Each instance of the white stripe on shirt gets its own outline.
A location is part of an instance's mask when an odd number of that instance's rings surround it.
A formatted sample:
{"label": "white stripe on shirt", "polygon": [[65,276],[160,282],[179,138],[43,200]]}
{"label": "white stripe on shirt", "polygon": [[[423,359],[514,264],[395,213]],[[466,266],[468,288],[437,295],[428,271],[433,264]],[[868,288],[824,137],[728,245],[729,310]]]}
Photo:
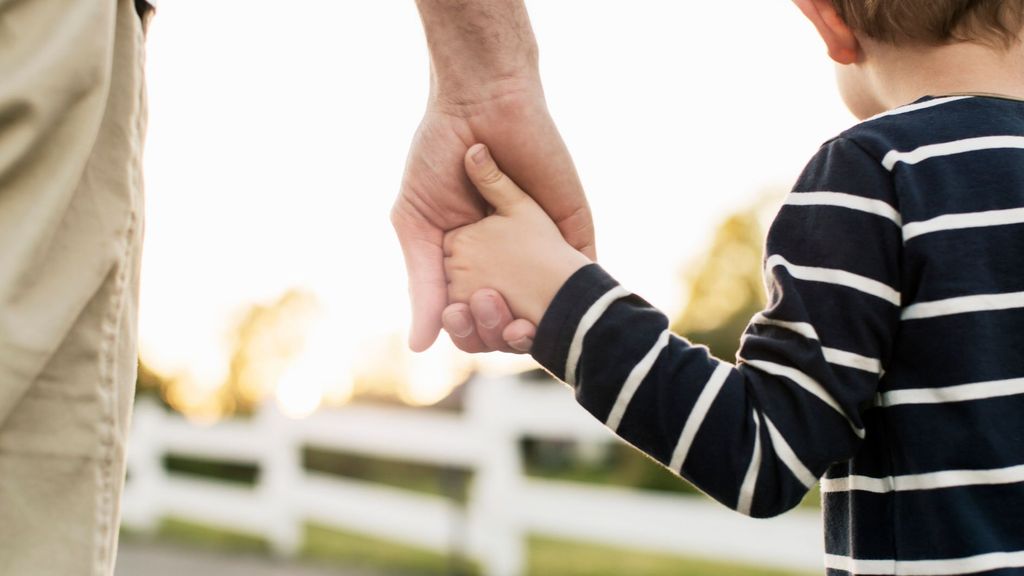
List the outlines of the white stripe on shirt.
{"label": "white stripe on shirt", "polygon": [[1024,137],[1018,136],[984,136],[922,146],[910,151],[903,151],[893,150],[887,153],[883,159],[882,164],[886,169],[892,171],[896,163],[915,164],[931,158],[985,150],[1000,149],[1024,149]]}
{"label": "white stripe on shirt", "polygon": [[971,98],[973,96],[952,96],[950,97],[938,98],[923,102],[902,106],[889,111],[883,112],[865,120],[864,122],[868,122],[880,118],[912,112],[960,100]]}
{"label": "white stripe on shirt", "polygon": [[750,462],[739,492],[736,510],[742,514],[750,516],[752,507],[752,503],[761,464],[762,454],[760,435],[760,419],[756,410],[752,411],[754,426],[754,443]]}
{"label": "white stripe on shirt", "polygon": [[1024,223],[1024,207],[1011,209],[942,215],[928,220],[910,223],[906,224],[903,229],[903,238],[905,242],[915,237],[930,233],[962,229],[1020,224]]}
{"label": "white stripe on shirt", "polygon": [[795,453],[784,437],[771,420],[766,415],[764,420],[775,451],[779,458],[802,484],[809,489],[817,482],[818,478],[810,472]]}
{"label": "white stripe on shirt", "polygon": [[876,403],[881,406],[888,407],[911,404],[926,404],[951,403],[986,399],[1024,394],[1024,378],[1016,378],[943,387],[893,390],[879,394]]}
{"label": "white stripe on shirt", "polygon": [[[838,349],[822,346],[821,349],[826,361],[832,364],[854,368],[878,374],[882,374],[881,360]],[[757,313],[751,320],[751,324],[774,326],[789,330],[808,339],[821,341],[813,325],[802,322],[790,322],[769,318],[762,313]],[[748,335],[746,334],[741,338],[745,340]]]}
{"label": "white stripe on shirt", "polygon": [[859,475],[848,476],[840,478],[822,479],[821,488],[822,493],[860,491],[883,494],[893,492],[945,489],[966,486],[1013,484],[1024,482],[1024,464],[1005,468],[981,470],[946,470],[919,474],[883,477],[879,478]]}
{"label": "white stripe on shirt", "polygon": [[661,352],[669,342],[671,331],[667,329],[661,333],[653,346],[641,360],[635,365],[621,388],[613,406],[606,421],[606,426],[613,431],[617,431],[619,425],[635,393],[657,360]]}
{"label": "white stripe on shirt", "polygon": [[905,308],[901,314],[901,320],[913,320],[976,312],[1024,308],[1024,292],[1014,292],[1016,293],[992,294],[986,294],[957,297],[940,300],[916,303]]}
{"label": "white stripe on shirt", "polygon": [[828,192],[802,192],[788,194],[784,205],[799,206],[829,206],[846,208],[872,214],[886,218],[898,225],[902,225],[902,218],[898,211],[886,202],[846,193]]}
{"label": "white stripe on shirt", "polygon": [[882,369],[880,360],[833,348],[826,347],[822,347],[822,351],[826,361],[832,364],[848,367],[876,374],[881,374]]}
{"label": "white stripe on shirt", "polygon": [[583,343],[586,334],[616,300],[629,296],[630,292],[621,286],[615,286],[595,301],[582,317],[577,327],[568,352],[565,371],[565,382],[571,386],[576,387],[576,369],[582,351]]}
{"label": "white stripe on shirt", "polygon": [[826,554],[825,559],[826,568],[858,574],[869,574],[885,576],[949,576],[1024,567],[1024,550],[1014,552],[996,552],[955,559],[931,560],[865,560],[836,555]]}
{"label": "white stripe on shirt", "polygon": [[713,403],[718,396],[733,368],[734,367],[721,361],[704,386],[694,405],[685,423],[672,455],[669,467],[672,471],[680,472],[695,438]]}
{"label": "white stripe on shirt", "polygon": [[838,403],[822,385],[810,376],[794,368],[763,360],[744,360],[747,364],[771,375],[787,378],[809,393],[817,397],[846,419],[857,436],[861,438],[865,437],[865,429],[856,426]]}
{"label": "white stripe on shirt", "polygon": [[775,326],[786,329],[801,335],[809,339],[816,340],[820,340],[816,331],[812,324],[803,322],[793,322],[774,319],[770,318],[759,312],[752,318],[751,322],[755,324]]}
{"label": "white stripe on shirt", "polygon": [[776,254],[769,257],[766,263],[766,269],[770,270],[777,266],[783,266],[793,277],[803,280],[820,282],[844,286],[885,300],[897,306],[901,304],[901,297],[898,291],[881,282],[843,270],[817,267],[803,266],[793,264],[780,255]]}

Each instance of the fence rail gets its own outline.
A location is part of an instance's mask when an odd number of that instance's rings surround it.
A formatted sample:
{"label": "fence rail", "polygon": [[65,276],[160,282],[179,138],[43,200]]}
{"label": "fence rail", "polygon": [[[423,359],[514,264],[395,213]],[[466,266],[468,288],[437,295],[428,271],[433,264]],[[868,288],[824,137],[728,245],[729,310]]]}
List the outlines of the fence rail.
{"label": "fence rail", "polygon": [[[701,556],[789,569],[820,571],[823,553],[820,514],[799,510],[770,521],[748,519],[701,498],[530,478],[524,475],[519,444],[523,436],[600,443],[617,442],[610,432],[577,406],[566,389],[507,376],[473,381],[467,388],[462,412],[352,406],[319,412],[303,420],[289,420],[268,402],[254,418],[200,427],[145,400],[137,404],[128,455],[129,479],[123,498],[123,524],[139,530],[153,530],[162,517],[172,516],[264,536],[280,554],[292,554],[300,547],[304,523],[313,522],[444,553],[452,552],[454,531],[465,536],[462,552],[477,560],[488,576],[517,576],[523,572],[526,535],[539,534],[675,554]],[[474,472],[467,503],[463,505],[445,498],[304,470],[301,451],[311,447],[437,466],[466,468]],[[162,461],[167,454],[257,465],[260,471],[255,487],[237,486],[167,473]]]}

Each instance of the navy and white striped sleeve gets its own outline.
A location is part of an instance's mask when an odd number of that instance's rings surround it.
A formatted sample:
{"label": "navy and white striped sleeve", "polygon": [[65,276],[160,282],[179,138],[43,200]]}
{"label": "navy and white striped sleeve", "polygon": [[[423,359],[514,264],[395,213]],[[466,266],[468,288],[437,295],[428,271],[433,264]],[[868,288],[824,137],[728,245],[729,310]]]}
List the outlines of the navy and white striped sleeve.
{"label": "navy and white striped sleeve", "polygon": [[809,164],[775,220],[768,237],[765,267],[769,306],[754,317],[746,330],[735,366],[711,356],[708,350],[670,333],[668,317],[624,289],[596,263],[580,270],[564,284],[539,325],[532,354],[543,366],[575,389],[579,403],[623,438],[722,503],[745,514],[761,517],[776,515],[794,507],[832,463],[851,458],[865,435],[862,413],[871,404],[900,319],[900,220],[889,174],[874,157],[849,140],[839,139],[827,143]]}

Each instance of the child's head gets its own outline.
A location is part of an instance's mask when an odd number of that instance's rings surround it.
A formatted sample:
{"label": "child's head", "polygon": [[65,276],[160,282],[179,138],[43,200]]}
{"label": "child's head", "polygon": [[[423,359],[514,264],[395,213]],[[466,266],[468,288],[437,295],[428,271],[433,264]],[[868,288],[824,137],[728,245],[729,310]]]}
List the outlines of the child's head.
{"label": "child's head", "polygon": [[[839,85],[848,106],[858,117],[865,117],[885,110],[891,103],[880,94],[893,79],[893,74],[880,79],[878,67],[902,65],[902,74],[914,69],[910,59],[930,54],[941,54],[937,61],[946,63],[947,67],[957,66],[948,56],[951,49],[966,49],[975,52],[987,51],[997,53],[1020,49],[1024,20],[1024,0],[793,0],[815,26],[828,47],[830,57],[839,64]],[[943,75],[954,70],[939,70]]]}
{"label": "child's head", "polygon": [[1020,0],[830,0],[842,20],[854,30],[876,40],[893,44],[909,44],[939,45],[955,42],[975,42],[983,44],[1008,46],[1016,42],[1024,24],[1024,3]]}

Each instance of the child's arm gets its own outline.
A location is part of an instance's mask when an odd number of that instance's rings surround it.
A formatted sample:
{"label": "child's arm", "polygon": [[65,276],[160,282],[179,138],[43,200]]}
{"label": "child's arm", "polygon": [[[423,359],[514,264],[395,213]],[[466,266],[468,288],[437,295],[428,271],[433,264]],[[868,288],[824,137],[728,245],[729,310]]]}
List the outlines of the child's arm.
{"label": "child's arm", "polygon": [[[515,210],[499,208],[496,214],[448,238],[450,279],[454,296],[485,286],[501,291],[519,314],[543,314],[532,353],[543,366],[575,388],[578,402],[622,437],[721,502],[747,515],[772,516],[795,506],[832,463],[850,458],[861,444],[870,406],[899,321],[899,258],[901,239],[888,176],[876,161],[851,142],[839,139],[826,145],[805,172],[771,229],[765,268],[770,296],[768,309],[754,317],[745,334],[737,367],[712,357],[704,347],[696,346],[668,332],[668,319],[637,296],[631,295],[597,265],[565,265],[565,244],[544,230],[532,207],[519,201]],[[471,177],[487,198],[517,197],[508,178],[493,177],[494,185],[481,181],[480,173],[499,173],[490,161],[485,169],[466,162]]]}

